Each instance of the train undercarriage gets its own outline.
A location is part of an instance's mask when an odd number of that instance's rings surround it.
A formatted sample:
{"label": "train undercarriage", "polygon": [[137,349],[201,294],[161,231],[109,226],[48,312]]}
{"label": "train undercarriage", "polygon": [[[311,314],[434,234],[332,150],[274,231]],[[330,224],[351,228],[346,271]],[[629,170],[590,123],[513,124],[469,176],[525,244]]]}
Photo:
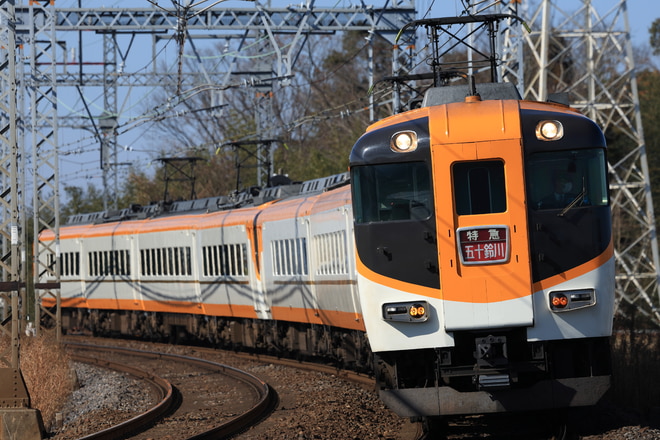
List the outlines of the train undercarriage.
{"label": "train undercarriage", "polygon": [[167,341],[173,343],[207,344],[218,348],[261,353],[282,357],[313,360],[317,358],[341,367],[363,372],[372,371],[372,355],[363,332],[347,330],[328,326],[267,320],[218,317],[198,315],[132,311],[120,311],[77,309],[63,309],[62,314],[63,331],[70,334],[87,333],[97,336],[114,337],[119,336],[152,341]]}
{"label": "train undercarriage", "polygon": [[610,387],[612,373],[608,338],[590,338],[549,341],[527,342],[523,330],[495,333],[463,332],[456,335],[456,347],[375,353],[375,373],[381,399],[399,415],[410,417],[429,417],[449,415],[513,412],[595,405]]}

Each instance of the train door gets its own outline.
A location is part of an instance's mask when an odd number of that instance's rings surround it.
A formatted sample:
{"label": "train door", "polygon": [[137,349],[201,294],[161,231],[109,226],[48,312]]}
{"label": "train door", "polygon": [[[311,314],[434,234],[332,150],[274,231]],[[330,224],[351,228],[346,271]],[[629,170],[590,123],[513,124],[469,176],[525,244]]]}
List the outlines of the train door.
{"label": "train door", "polygon": [[443,299],[445,327],[447,331],[515,326],[529,326],[533,324],[532,290],[523,171],[523,159],[520,139],[505,139],[482,142],[431,145],[434,177],[440,188],[451,188],[451,191],[436,191],[436,214],[441,281],[441,294]]}
{"label": "train door", "polygon": [[252,295],[254,311],[259,319],[272,319],[270,312],[271,306],[265,295],[265,281],[263,278],[263,260],[262,237],[262,224],[257,225],[255,220],[255,225],[246,225],[246,231],[250,252],[252,259],[252,266],[254,270],[250,271],[250,290]]}
{"label": "train door", "polygon": [[140,235],[134,232],[127,236],[128,242],[129,255],[131,256],[126,263],[128,266],[128,273],[129,283],[133,285],[132,291],[133,297],[133,303],[136,308],[140,310],[144,310],[144,304],[140,284],[141,271],[138,265],[141,261],[139,242]]}

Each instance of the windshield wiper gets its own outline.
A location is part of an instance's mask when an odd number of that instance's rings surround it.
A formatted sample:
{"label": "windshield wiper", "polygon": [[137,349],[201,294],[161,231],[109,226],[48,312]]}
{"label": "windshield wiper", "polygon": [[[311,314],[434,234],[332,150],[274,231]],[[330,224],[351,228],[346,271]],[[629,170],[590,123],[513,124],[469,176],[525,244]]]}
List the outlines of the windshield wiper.
{"label": "windshield wiper", "polygon": [[586,187],[584,178],[583,176],[582,183],[582,189],[580,193],[566,206],[563,209],[557,216],[562,217],[571,209],[574,207],[579,203],[584,200],[587,190],[586,192]]}

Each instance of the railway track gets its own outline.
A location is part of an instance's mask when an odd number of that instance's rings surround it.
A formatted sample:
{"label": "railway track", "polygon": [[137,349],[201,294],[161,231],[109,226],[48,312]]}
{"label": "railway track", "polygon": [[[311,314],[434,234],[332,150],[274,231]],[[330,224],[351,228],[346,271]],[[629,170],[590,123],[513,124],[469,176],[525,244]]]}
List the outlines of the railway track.
{"label": "railway track", "polygon": [[103,440],[123,437],[130,433],[137,431],[140,427],[152,425],[177,407],[177,403],[172,384],[168,381],[145,371],[131,366],[114,362],[104,359],[76,354],[71,354],[71,359],[75,362],[79,362],[128,374],[150,385],[155,391],[158,397],[158,403],[147,411],[127,421],[84,437],[85,440]]}
{"label": "railway track", "polygon": [[[269,417],[250,429],[245,428],[232,438],[243,440],[285,438],[351,439],[360,438],[407,439],[445,439],[449,440],[492,439],[558,440],[563,439],[606,440],[625,437],[638,440],[658,439],[658,431],[641,426],[618,426],[613,408],[609,406],[572,410],[570,420],[571,432],[562,432],[548,427],[557,423],[562,417],[561,413],[458,417],[448,420],[430,435],[424,435],[421,425],[404,421],[380,408],[373,392],[374,382],[370,377],[342,370],[332,366],[307,363],[257,354],[227,352],[210,348],[147,344],[130,341],[68,337],[69,341],[77,342],[76,346],[90,353],[90,345],[103,344],[128,344],[151,350],[173,351],[183,358],[194,357],[209,360],[216,364],[232,365],[258,376],[279,391],[280,403]],[[180,386],[175,384],[172,373],[157,375],[145,363],[129,374],[150,381],[156,376],[170,384],[172,393],[165,384],[157,393],[162,399],[171,394],[176,398]],[[205,438],[192,435],[174,437],[146,432],[132,436],[130,440]],[[92,363],[104,368],[115,368],[111,362],[120,363],[119,355],[107,353]],[[83,437],[77,440],[97,438],[129,438],[121,434],[123,427],[113,427],[113,431]],[[150,354],[156,363],[165,364],[175,362],[162,353]],[[136,350],[129,349],[124,356],[136,358]],[[155,423],[144,420],[136,423],[142,426]],[[359,384],[359,388],[347,385],[347,381]],[[213,438],[222,438],[222,434],[209,434]],[[172,423],[185,423],[180,417]],[[171,415],[172,408],[161,411]],[[185,374],[194,377],[194,373],[189,371]],[[360,392],[357,388],[370,391]]]}
{"label": "railway track", "polygon": [[[199,439],[233,438],[243,439],[272,438],[278,432],[284,433],[282,418],[291,416],[293,420],[310,420],[307,426],[302,426],[297,438],[342,438],[331,432],[308,435],[308,431],[315,422],[305,412],[304,404],[295,405],[286,396],[273,421],[269,419],[248,431],[250,427],[274,410],[276,402],[271,400],[267,404],[263,399],[254,406],[254,412],[248,411],[212,428],[189,435],[172,437],[173,425],[185,425],[190,418],[174,412],[182,402],[176,400],[177,392],[186,393],[185,386],[170,382],[172,372],[158,376],[144,368],[145,361],[149,360],[162,364],[175,362],[190,365],[196,365],[209,372],[218,371],[223,374],[241,372],[235,368],[207,359],[217,359],[221,351],[200,347],[175,347],[193,355],[172,354],[132,348],[68,342],[69,349],[103,352],[105,356],[97,356],[93,361],[82,359],[78,353],[73,359],[112,369],[119,370],[151,383],[151,388],[157,388],[161,401],[146,413],[122,424],[77,440],[129,438],[133,440],[143,440],[156,438]],[[372,438],[424,440],[443,438],[448,440],[457,439],[465,440],[481,438],[499,439],[554,440],[573,438],[549,433],[547,429],[539,429],[543,421],[534,417],[482,417],[474,416],[447,420],[431,432],[425,434],[422,424],[406,422],[386,436],[374,430]],[[249,364],[260,365],[258,375],[268,370],[295,369],[301,382],[308,381],[310,375],[330,376],[357,384],[364,389],[372,390],[375,384],[373,378],[331,366],[257,354],[241,353],[230,353],[231,358],[242,360],[241,368]],[[140,356],[142,368],[119,366],[113,359]],[[158,423],[164,418],[171,419],[171,423],[164,422],[166,435],[150,429],[130,437],[130,433]],[[248,373],[248,378],[252,378],[250,386],[256,394],[263,395],[258,389],[269,388],[264,381]],[[212,373],[182,371],[181,374],[194,377]],[[322,414],[330,412],[317,400],[316,412]],[[345,424],[343,429],[349,434],[352,421],[344,417]],[[315,396],[308,392],[303,399],[314,401]],[[198,419],[212,419],[207,414]],[[175,349],[171,346],[164,346],[164,350]],[[287,434],[282,434],[281,438],[289,438]],[[349,438],[362,438],[350,434]],[[259,407],[267,406],[266,412]],[[284,388],[280,382],[277,389]]]}
{"label": "railway track", "polygon": [[[86,436],[79,440],[99,440],[123,438],[162,438],[161,430],[171,436],[173,432],[172,426],[183,425],[182,420],[195,420],[194,426],[199,427],[192,432],[182,432],[175,438],[195,440],[226,438],[246,429],[268,415],[277,405],[277,396],[274,390],[254,375],[226,365],[196,357],[122,347],[67,341],[67,349],[72,352],[72,359],[110,369],[124,372],[147,382],[157,393],[159,402],[148,411],[119,424]],[[253,397],[241,413],[214,411],[218,397],[211,395],[214,391],[229,387],[238,387],[239,383],[243,389],[239,392],[242,396],[250,393]],[[97,354],[89,357],[90,351]],[[133,365],[139,363],[139,368]],[[208,399],[204,399],[206,392]]]}
{"label": "railway track", "polygon": [[[124,363],[124,357],[135,357],[131,349],[124,354],[92,352],[88,346],[102,344],[102,348],[119,345],[154,351],[172,352],[236,367],[249,372],[271,385],[278,390],[279,404],[273,413],[256,425],[232,437],[243,440],[271,438],[319,438],[346,439],[351,438],[418,439],[416,424],[408,423],[386,409],[375,393],[373,379],[365,375],[342,370],[336,367],[254,354],[238,353],[207,348],[146,343],[135,341],[68,336],[65,341],[76,344],[76,352],[86,351],[101,359]],[[192,435],[172,436],[173,427],[166,433],[158,434],[152,429],[130,437],[123,436],[132,440],[203,438]],[[173,373],[157,373],[145,363],[150,360],[137,359],[145,373],[158,376],[172,383],[174,395],[180,390],[185,391],[173,378]],[[95,411],[89,418],[80,415],[73,430],[86,429],[99,417]],[[191,423],[185,416],[170,415],[160,424],[185,425]],[[93,373],[84,374],[94,377],[88,381],[90,388],[106,380]],[[62,430],[62,437],[55,436],[54,440],[80,440],[81,433],[74,437]],[[159,353],[154,362],[165,364],[171,363]],[[111,404],[102,406],[115,409],[114,398],[118,394],[112,394]],[[213,438],[224,438],[216,431],[209,435]],[[214,417],[203,415],[198,419],[209,419]],[[407,433],[402,434],[404,425],[408,426]],[[234,395],[234,403],[240,399]],[[195,400],[195,395],[188,399],[183,400]],[[194,375],[183,371],[183,375]]]}

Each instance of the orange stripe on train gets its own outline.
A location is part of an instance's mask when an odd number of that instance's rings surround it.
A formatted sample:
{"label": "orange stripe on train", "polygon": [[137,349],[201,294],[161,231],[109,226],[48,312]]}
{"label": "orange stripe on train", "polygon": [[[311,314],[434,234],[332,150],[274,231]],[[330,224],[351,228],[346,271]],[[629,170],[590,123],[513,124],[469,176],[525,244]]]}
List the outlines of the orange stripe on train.
{"label": "orange stripe on train", "polygon": [[[146,301],[103,299],[87,299],[79,298],[63,298],[61,302],[61,308],[68,308],[137,311],[148,311],[152,312],[197,314],[201,315],[257,319],[253,306],[247,305],[216,304],[168,301]],[[272,307],[273,319],[294,322],[300,322],[332,326],[356,330],[365,331],[362,316],[356,313],[318,309],[311,309],[287,307]],[[55,307],[55,300],[51,298],[44,298],[42,302],[44,307]]]}
{"label": "orange stripe on train", "polygon": [[535,292],[550,288],[569,280],[574,279],[593,271],[600,267],[612,258],[614,254],[613,247],[613,241],[610,241],[609,245],[603,253],[591,260],[579,266],[549,278],[539,281],[541,282],[534,283],[533,288]]}
{"label": "orange stripe on train", "polygon": [[365,329],[361,315],[356,313],[318,309],[312,309],[289,307],[271,307],[272,316],[274,320],[282,321],[297,322],[326,325],[356,330],[365,331]]}
{"label": "orange stripe on train", "polygon": [[[76,308],[110,310],[142,311],[172,313],[178,313],[195,314],[213,316],[221,316],[241,318],[258,318],[253,306],[249,305],[213,304],[204,303],[204,304],[189,302],[161,301],[151,301],[108,299],[86,299],[78,297],[79,298],[62,298],[61,303],[61,308]],[[44,307],[55,307],[55,300],[50,298],[45,298],[41,301]]]}

